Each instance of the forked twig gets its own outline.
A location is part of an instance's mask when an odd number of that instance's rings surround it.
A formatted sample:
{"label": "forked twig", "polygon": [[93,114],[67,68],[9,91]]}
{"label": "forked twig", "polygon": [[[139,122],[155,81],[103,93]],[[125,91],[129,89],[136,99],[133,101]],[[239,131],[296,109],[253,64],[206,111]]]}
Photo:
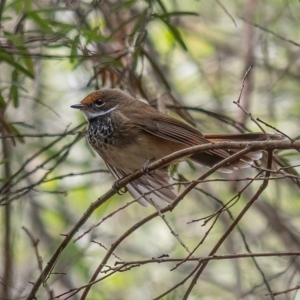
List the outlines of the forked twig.
{"label": "forked twig", "polygon": [[[259,197],[267,187],[269,182],[268,179],[270,176],[270,172],[266,172],[265,179],[255,194],[245,206],[237,217],[232,223],[224,234],[212,250],[209,255],[210,256],[214,255],[223,243],[227,237],[232,231],[240,221],[246,213]],[[183,298],[183,300],[187,300],[193,288],[194,287],[206,266],[207,266],[208,262],[204,263],[199,263],[197,267],[194,269],[192,273],[193,273],[197,270],[198,270],[195,275]],[[268,151],[268,160],[267,167],[271,169],[272,162],[273,158],[273,154],[272,151]]]}

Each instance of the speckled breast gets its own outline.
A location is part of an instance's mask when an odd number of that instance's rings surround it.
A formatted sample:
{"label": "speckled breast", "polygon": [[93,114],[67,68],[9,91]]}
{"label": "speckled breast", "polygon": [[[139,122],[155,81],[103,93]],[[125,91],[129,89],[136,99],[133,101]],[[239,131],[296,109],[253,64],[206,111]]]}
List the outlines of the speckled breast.
{"label": "speckled breast", "polygon": [[90,143],[92,147],[99,151],[107,149],[109,145],[114,145],[114,129],[111,118],[107,116],[105,117],[97,117],[89,121],[89,128],[87,134],[87,139],[89,143]]}

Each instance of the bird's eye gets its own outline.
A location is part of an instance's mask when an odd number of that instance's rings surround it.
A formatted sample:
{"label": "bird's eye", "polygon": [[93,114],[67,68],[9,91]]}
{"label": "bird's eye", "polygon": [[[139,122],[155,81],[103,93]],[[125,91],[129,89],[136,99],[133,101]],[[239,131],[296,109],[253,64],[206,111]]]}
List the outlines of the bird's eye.
{"label": "bird's eye", "polygon": [[97,99],[95,102],[95,104],[97,107],[101,107],[104,103],[105,102],[101,99]]}

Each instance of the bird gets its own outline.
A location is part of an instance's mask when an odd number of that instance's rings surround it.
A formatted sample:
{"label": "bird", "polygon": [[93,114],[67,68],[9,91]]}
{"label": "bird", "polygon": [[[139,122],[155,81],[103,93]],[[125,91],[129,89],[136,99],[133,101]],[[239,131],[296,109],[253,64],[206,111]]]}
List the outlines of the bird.
{"label": "bird", "polygon": [[[148,164],[174,152],[193,146],[222,141],[258,141],[273,137],[277,139],[277,134],[271,134],[267,137],[265,133],[217,134],[204,134],[188,124],[162,112],[142,101],[138,100],[123,90],[115,88],[103,88],[89,94],[78,104],[73,104],[71,108],[80,110],[86,117],[88,124],[88,129],[86,135],[88,142],[104,161],[107,167],[117,181],[137,170],[144,168],[146,171]],[[149,203],[158,209],[161,209],[173,201],[177,196],[174,186],[174,182],[169,173],[169,166],[164,166],[152,172],[144,172],[143,176],[126,185],[128,191],[134,199],[144,206]],[[217,149],[215,150],[204,151],[188,156],[190,160],[209,168],[235,153],[234,151]],[[262,152],[249,152],[239,159],[222,167],[218,171],[229,174],[235,170],[250,167],[254,161],[262,158]]]}

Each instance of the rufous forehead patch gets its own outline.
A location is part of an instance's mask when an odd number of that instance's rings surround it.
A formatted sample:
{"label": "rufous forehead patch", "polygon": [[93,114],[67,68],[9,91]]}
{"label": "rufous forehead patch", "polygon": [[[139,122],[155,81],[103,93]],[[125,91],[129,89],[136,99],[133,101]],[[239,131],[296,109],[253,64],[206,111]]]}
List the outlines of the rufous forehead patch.
{"label": "rufous forehead patch", "polygon": [[92,103],[96,100],[100,98],[101,98],[101,93],[102,95],[101,91],[96,91],[91,93],[82,100],[81,103],[84,104],[88,105]]}

